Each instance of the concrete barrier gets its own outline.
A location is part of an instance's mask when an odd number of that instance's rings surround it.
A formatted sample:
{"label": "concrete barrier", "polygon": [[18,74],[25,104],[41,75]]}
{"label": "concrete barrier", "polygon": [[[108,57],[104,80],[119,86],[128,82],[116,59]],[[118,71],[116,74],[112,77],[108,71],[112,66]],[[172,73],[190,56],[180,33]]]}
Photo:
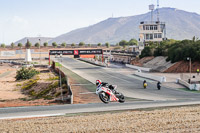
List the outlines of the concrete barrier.
{"label": "concrete barrier", "polygon": [[139,70],[137,69],[148,72],[152,69],[150,68],[148,68],[136,66],[132,65],[126,64],[126,67],[133,68],[134,69],[136,69]]}
{"label": "concrete barrier", "polygon": [[106,67],[106,64],[98,61],[86,59],[87,58],[80,58],[77,60],[80,60],[91,64],[99,66]]}
{"label": "concrete barrier", "polygon": [[146,78],[154,80],[159,81],[162,83],[162,82],[166,82],[166,77],[162,76],[156,76],[151,74],[145,73],[143,73],[139,71],[135,72],[135,75]]}
{"label": "concrete barrier", "polygon": [[177,79],[178,83],[186,87],[191,90],[200,90],[200,84],[190,84],[187,82],[183,80],[182,81],[179,77],[179,79]]}

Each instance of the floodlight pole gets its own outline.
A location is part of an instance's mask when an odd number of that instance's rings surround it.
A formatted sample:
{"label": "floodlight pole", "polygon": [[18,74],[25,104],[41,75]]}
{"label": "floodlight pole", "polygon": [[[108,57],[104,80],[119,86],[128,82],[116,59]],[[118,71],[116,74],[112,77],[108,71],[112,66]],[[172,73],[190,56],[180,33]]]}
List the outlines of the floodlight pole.
{"label": "floodlight pole", "polygon": [[190,71],[189,69],[190,73],[190,83],[191,81],[191,57],[187,57],[187,60],[189,60],[189,65],[190,69],[189,67]]}

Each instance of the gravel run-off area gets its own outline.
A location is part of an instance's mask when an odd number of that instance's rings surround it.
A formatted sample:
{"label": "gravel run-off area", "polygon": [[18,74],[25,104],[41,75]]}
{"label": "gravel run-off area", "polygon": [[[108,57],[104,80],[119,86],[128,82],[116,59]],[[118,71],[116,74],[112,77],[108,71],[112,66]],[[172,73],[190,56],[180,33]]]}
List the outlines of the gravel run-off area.
{"label": "gravel run-off area", "polygon": [[183,132],[200,132],[200,105],[196,106],[192,106],[171,108],[157,109],[151,109],[139,110],[120,112],[113,112],[86,114],[71,115],[55,117],[38,118],[24,119],[4,120],[0,120],[0,129],[1,133],[5,133],[10,132],[8,133],[19,132],[28,132],[32,133],[47,132],[47,133],[54,132],[64,133],[69,132],[92,132],[90,133],[97,132],[112,132],[116,133],[125,132],[163,132],[161,133],[176,132],[178,133]]}

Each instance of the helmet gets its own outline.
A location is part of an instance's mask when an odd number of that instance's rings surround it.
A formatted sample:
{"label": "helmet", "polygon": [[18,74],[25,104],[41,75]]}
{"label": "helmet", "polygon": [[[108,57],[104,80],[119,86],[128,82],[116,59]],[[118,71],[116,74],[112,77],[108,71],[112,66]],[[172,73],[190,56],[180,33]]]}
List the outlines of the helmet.
{"label": "helmet", "polygon": [[102,83],[101,80],[96,80],[96,86],[98,86]]}

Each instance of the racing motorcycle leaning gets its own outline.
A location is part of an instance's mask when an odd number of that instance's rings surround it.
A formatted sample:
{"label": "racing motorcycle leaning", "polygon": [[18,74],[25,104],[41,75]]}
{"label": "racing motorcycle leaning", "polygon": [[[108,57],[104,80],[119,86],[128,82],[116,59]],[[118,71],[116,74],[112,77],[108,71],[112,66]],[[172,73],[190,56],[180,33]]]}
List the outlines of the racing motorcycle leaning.
{"label": "racing motorcycle leaning", "polygon": [[107,103],[114,101],[117,101],[121,103],[125,102],[125,99],[123,94],[117,91],[116,87],[117,89],[117,86],[115,85],[110,85],[107,83],[101,82],[101,80],[96,80],[96,84],[97,88],[96,89],[96,93],[99,97],[102,102]]}

